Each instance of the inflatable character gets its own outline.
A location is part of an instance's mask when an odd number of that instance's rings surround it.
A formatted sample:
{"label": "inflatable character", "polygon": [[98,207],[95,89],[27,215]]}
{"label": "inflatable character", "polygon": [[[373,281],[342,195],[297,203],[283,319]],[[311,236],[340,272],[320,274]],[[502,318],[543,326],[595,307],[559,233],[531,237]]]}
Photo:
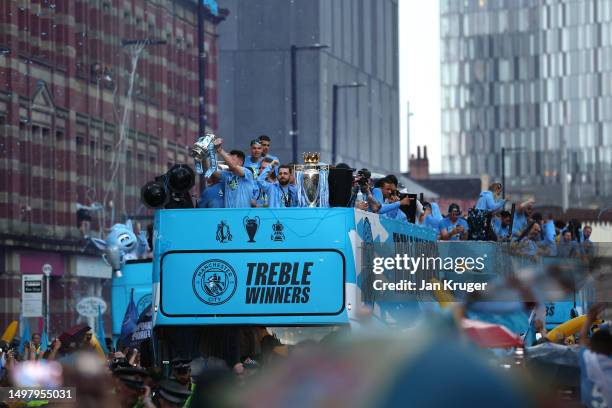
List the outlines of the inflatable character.
{"label": "inflatable character", "polygon": [[112,227],[105,240],[97,238],[91,238],[92,242],[103,252],[102,256],[106,263],[111,266],[117,277],[122,277],[121,268],[127,260],[133,259],[137,259],[146,253],[148,246],[145,232],[141,231],[138,237],[134,234],[131,220],[127,220],[126,224],[116,224]]}

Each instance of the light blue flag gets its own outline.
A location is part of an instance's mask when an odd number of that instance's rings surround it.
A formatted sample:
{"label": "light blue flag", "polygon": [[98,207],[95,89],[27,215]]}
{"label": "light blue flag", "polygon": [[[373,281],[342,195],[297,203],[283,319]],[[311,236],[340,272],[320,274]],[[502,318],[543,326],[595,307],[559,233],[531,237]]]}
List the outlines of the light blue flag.
{"label": "light blue flag", "polygon": [[23,326],[23,330],[19,347],[19,353],[22,354],[25,352],[25,343],[30,341],[30,328],[29,323],[27,318],[21,317],[21,322]]}
{"label": "light blue flag", "polygon": [[98,305],[98,310],[97,327],[96,336],[105,355],[108,355],[109,352],[106,345],[106,339],[104,327],[104,322],[100,305]]}
{"label": "light blue flag", "polygon": [[46,325],[45,326],[44,324],[43,329],[41,336],[41,340],[40,351],[43,353],[47,351],[49,342],[48,333],[48,331]]}

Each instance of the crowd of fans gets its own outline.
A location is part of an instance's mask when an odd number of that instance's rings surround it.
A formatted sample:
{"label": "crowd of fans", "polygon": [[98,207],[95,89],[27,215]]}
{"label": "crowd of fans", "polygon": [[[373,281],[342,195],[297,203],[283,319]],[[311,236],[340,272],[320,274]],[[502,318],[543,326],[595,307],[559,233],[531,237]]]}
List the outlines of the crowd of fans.
{"label": "crowd of fans", "polygon": [[437,231],[440,240],[470,240],[510,242],[517,251],[526,256],[556,256],[572,258],[593,255],[593,243],[591,239],[592,227],[588,225],[582,226],[578,220],[572,219],[568,222],[554,219],[552,214],[548,214],[544,217],[541,213],[534,211],[534,201],[530,200],[520,203],[511,205],[512,211],[507,210],[510,201],[500,198],[503,187],[500,183],[492,183],[488,190],[482,192],[474,208],[468,210],[467,217],[463,218],[460,207],[454,203],[449,206],[447,216],[443,217],[438,213],[434,214],[434,204],[425,204],[423,224]]}
{"label": "crowd of fans", "polygon": [[[247,384],[250,378],[266,366],[282,361],[292,354],[317,344],[311,340],[292,346],[285,345],[264,327],[242,326],[226,328],[211,328],[207,335],[200,333],[199,357],[194,359],[179,356],[190,353],[177,343],[172,348],[173,358],[165,364],[154,364],[151,339],[124,347],[119,339],[116,349],[112,349],[111,339],[107,339],[108,354],[104,352],[94,333],[89,331],[69,340],[67,345],[56,339],[47,347],[42,347],[40,334],[35,333],[28,339],[20,340],[17,336],[9,343],[0,341],[0,387],[76,388],[76,399],[62,401],[62,406],[142,408],[171,407],[199,407],[218,406],[219,398],[223,398],[222,388],[237,389]],[[49,403],[43,397],[27,406],[40,406]],[[320,341],[324,343],[334,337],[337,332],[333,331]],[[6,401],[0,400],[0,407],[8,406]]]}
{"label": "crowd of fans", "polygon": [[[124,347],[107,353],[102,352],[94,333],[88,332],[78,339],[72,338],[67,345],[55,339],[46,351],[42,351],[41,336],[35,332],[27,343],[16,338],[10,344],[0,341],[0,387],[37,387],[45,389],[72,389],[74,399],[59,401],[61,406],[142,408],[171,407],[207,407],[226,406],[228,398],[255,383],[256,379],[267,374],[280,364],[290,364],[289,359],[316,352],[343,340],[342,331],[332,331],[318,342],[307,340],[292,346],[284,345],[264,327],[211,328],[207,336],[199,336],[201,342],[197,358],[174,357],[166,364],[154,364],[150,340],[137,346]],[[608,329],[597,320],[606,306],[597,303],[588,312],[578,336],[579,345],[566,346],[578,354],[582,401],[588,406],[597,406],[596,402],[612,401],[612,384],[609,380],[612,368],[612,338]],[[39,398],[24,405],[10,404],[5,395],[0,407],[11,406],[54,406],[54,401]],[[171,347],[175,356],[184,351],[178,342]],[[457,331],[453,336],[459,341],[460,335]],[[561,339],[552,342],[563,344],[565,339]],[[371,349],[370,353],[375,354],[381,350]],[[238,340],[228,342],[228,336]],[[293,371],[291,375],[304,375]]]}

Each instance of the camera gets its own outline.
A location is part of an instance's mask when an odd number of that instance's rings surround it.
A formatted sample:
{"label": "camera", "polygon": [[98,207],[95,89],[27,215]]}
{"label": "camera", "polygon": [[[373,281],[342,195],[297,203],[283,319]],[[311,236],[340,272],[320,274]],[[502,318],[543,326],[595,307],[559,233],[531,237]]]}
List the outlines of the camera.
{"label": "camera", "polygon": [[149,182],[142,187],[141,192],[141,200],[147,207],[155,209],[158,208],[174,209],[179,208],[194,208],[189,191],[195,185],[195,173],[193,169],[185,164],[176,164],[164,174],[156,177],[154,181]]}
{"label": "camera", "polygon": [[368,184],[371,177],[371,173],[367,168],[363,168],[358,171],[354,181],[356,181],[362,193],[365,193],[365,188]]}

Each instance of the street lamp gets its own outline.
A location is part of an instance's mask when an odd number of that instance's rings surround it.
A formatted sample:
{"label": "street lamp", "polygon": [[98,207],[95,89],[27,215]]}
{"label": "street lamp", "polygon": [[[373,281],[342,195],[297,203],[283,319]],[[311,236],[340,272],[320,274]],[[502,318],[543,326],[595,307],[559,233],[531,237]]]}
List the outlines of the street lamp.
{"label": "street lamp", "polygon": [[414,114],[410,109],[410,103],[408,100],[406,104],[407,111],[406,124],[407,149],[408,167],[407,169],[409,172],[410,168],[410,154],[411,156],[410,149],[410,125],[411,117],[415,115]]}
{"label": "street lamp", "polygon": [[48,264],[44,264],[42,268],[43,273],[46,278],[46,330],[47,336],[49,333],[49,329],[50,307],[50,277],[53,270],[52,265]]}
{"label": "street lamp", "polygon": [[334,164],[336,163],[337,155],[337,114],[338,96],[338,92],[340,89],[353,88],[365,87],[367,85],[361,83],[354,82],[349,84],[333,84],[332,109],[332,158],[331,163]]}
{"label": "street lamp", "polygon": [[313,45],[301,46],[291,45],[290,51],[291,63],[291,106],[292,126],[290,134],[292,139],[292,161],[297,164],[298,161],[298,132],[297,109],[297,63],[296,59],[298,51],[307,50],[317,50],[330,47],[328,45],[320,44],[311,44]]}
{"label": "street lamp", "polygon": [[523,151],[526,149],[523,147],[513,147],[509,148],[503,147],[501,149],[501,162],[502,192],[502,198],[505,199],[506,184],[505,179],[505,167],[506,169],[505,162],[506,152],[516,152]]}

